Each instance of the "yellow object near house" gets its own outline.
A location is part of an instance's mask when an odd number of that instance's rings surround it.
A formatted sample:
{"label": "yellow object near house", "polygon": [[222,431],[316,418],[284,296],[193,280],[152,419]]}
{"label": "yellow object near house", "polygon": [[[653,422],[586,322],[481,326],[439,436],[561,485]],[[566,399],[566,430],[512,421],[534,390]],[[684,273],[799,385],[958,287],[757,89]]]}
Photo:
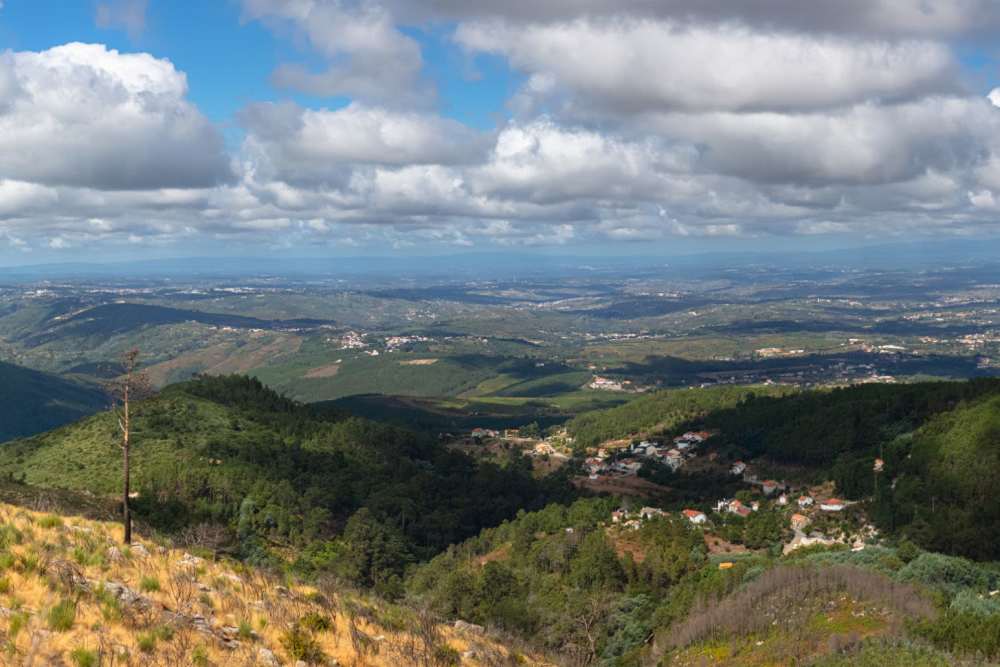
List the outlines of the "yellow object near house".
{"label": "yellow object near house", "polygon": [[723,562],[719,563],[719,569],[721,570],[725,570],[730,569],[734,566],[734,562]]}

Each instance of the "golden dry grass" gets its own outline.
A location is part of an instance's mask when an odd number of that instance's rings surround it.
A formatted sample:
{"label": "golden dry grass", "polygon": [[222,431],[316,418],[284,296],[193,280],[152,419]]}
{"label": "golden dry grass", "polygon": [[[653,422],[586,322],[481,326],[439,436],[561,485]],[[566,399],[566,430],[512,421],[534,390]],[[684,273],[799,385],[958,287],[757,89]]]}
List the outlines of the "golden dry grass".
{"label": "golden dry grass", "polygon": [[[0,665],[22,666],[79,665],[89,651],[102,667],[213,665],[226,667],[268,665],[267,652],[272,652],[280,666],[297,664],[282,642],[289,630],[310,616],[328,627],[307,632],[326,658],[310,664],[334,664],[364,667],[407,665],[484,665],[543,664],[510,651],[483,634],[457,631],[420,612],[326,585],[316,588],[286,582],[235,562],[213,562],[142,539],[131,548],[119,547],[120,525],[42,513],[0,503]],[[61,602],[77,604],[75,618],[69,613],[69,627],[60,628],[50,610]],[[127,601],[134,594],[143,597],[139,603]],[[116,596],[126,587],[126,596]]]}

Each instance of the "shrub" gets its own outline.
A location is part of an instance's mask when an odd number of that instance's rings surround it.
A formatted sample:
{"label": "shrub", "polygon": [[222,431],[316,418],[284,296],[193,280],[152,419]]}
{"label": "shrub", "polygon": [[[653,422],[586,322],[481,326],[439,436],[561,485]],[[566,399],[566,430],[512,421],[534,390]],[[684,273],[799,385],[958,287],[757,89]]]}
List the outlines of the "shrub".
{"label": "shrub", "polygon": [[960,613],[967,613],[982,616],[1000,615],[1000,600],[994,597],[987,597],[969,590],[962,590],[953,599],[950,605],[950,610]]}
{"label": "shrub", "polygon": [[11,638],[16,637],[25,626],[27,624],[28,618],[27,614],[22,612],[11,615],[8,628],[8,632]]}
{"label": "shrub", "polygon": [[191,653],[191,662],[194,667],[209,667],[210,663],[207,649],[203,646],[196,646]]}
{"label": "shrub", "polygon": [[303,628],[312,632],[318,632],[330,630],[332,626],[330,618],[317,612],[309,612],[299,619],[298,624]]}
{"label": "shrub", "polygon": [[64,632],[70,630],[73,626],[75,621],[77,609],[75,601],[70,600],[62,600],[50,609],[47,616],[47,623],[50,630],[60,632]]}
{"label": "shrub", "polygon": [[433,657],[434,665],[442,667],[453,667],[461,664],[461,655],[457,650],[447,645],[440,645],[434,648]]}
{"label": "shrub", "polygon": [[240,638],[246,640],[251,639],[253,635],[252,625],[249,621],[245,620],[241,620],[238,627],[238,633]]}
{"label": "shrub", "polygon": [[934,553],[922,553],[899,571],[898,579],[902,581],[913,581],[940,588],[953,595],[964,588],[984,589],[993,587],[997,580],[997,574],[967,559]]}
{"label": "shrub", "polygon": [[320,662],[324,660],[325,656],[319,644],[311,633],[297,623],[284,633],[279,641],[291,658],[308,662]]}
{"label": "shrub", "polygon": [[155,649],[157,641],[157,636],[153,633],[143,633],[137,636],[137,646],[142,653],[152,653]]}
{"label": "shrub", "polygon": [[160,584],[157,578],[148,576],[141,577],[140,586],[140,590],[147,593],[160,591]]}
{"label": "shrub", "polygon": [[2,577],[0,580],[0,594],[6,594],[10,591],[11,585],[10,580],[6,577]]}
{"label": "shrub", "polygon": [[70,656],[73,662],[76,667],[98,667],[98,657],[97,652],[81,648],[76,648],[71,652]]}
{"label": "shrub", "polygon": [[43,528],[50,529],[63,526],[63,519],[56,515],[46,515],[39,520],[39,525]]}

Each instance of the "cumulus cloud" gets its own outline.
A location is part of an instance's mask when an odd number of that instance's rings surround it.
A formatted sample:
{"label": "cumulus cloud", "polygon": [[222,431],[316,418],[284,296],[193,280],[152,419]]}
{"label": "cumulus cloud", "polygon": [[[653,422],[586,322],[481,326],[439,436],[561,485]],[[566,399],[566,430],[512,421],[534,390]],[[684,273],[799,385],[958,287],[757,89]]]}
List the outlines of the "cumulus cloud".
{"label": "cumulus cloud", "polygon": [[146,54],[122,54],[103,46],[74,43],[39,52],[8,52],[0,58],[0,84],[0,177],[49,185],[72,185],[103,189],[139,189],[211,186],[230,177],[229,158],[224,154],[222,138],[209,121],[186,100],[187,80],[169,61],[156,59]]}
{"label": "cumulus cloud", "polygon": [[487,137],[456,122],[425,113],[394,111],[355,103],[338,110],[309,110],[290,103],[280,104],[263,103],[249,106],[239,116],[248,133],[243,152],[254,161],[259,174],[289,182],[340,182],[351,169],[359,165],[403,165],[424,163],[449,164],[473,161],[486,149]]}
{"label": "cumulus cloud", "polygon": [[321,96],[347,95],[367,100],[397,103],[424,103],[432,96],[430,87],[420,77],[423,65],[420,45],[397,28],[390,13],[383,6],[370,2],[356,3],[338,0],[242,0],[244,19],[290,25],[295,32],[303,36],[314,50],[326,58],[327,68],[316,73],[299,64],[285,63],[274,72],[273,79],[277,85]]}
{"label": "cumulus cloud", "polygon": [[[955,63],[947,46],[927,41],[892,42],[848,39],[841,37],[809,37],[787,33],[759,33],[740,26],[686,27],[670,22],[630,19],[595,21],[582,19],[567,23],[522,26],[500,23],[464,24],[457,29],[456,39],[469,50],[502,53],[514,66],[587,98],[584,104],[629,112],[657,110],[722,111],[814,110],[858,103],[870,99],[893,100],[908,99],[932,93],[956,90]],[[547,86],[542,93],[551,93],[554,87]]]}
{"label": "cumulus cloud", "polygon": [[[350,98],[342,107],[310,108],[282,101],[248,103],[234,120],[243,137],[227,152],[216,128],[187,100],[187,80],[170,62],[145,54],[121,54],[101,46],[71,44],[43,52],[0,53],[0,243],[21,250],[61,246],[73,252],[96,240],[135,244],[234,240],[294,247],[311,243],[388,248],[430,243],[458,246],[652,242],[675,236],[695,237],[969,232],[993,223],[1000,203],[1000,91],[973,93],[951,39],[998,33],[1000,6],[987,0],[850,0],[839,3],[806,3],[790,0],[573,0],[486,2],[479,0],[240,0],[245,20],[259,21],[309,52],[302,61],[322,62],[315,70],[285,62],[271,76],[277,87]],[[470,54],[494,53],[523,75],[495,129],[479,131],[437,113],[416,33],[430,40],[445,32]]]}
{"label": "cumulus cloud", "polygon": [[650,129],[689,140],[701,147],[700,167],[753,181],[820,185],[827,184],[868,184],[889,183],[913,178],[931,169],[941,171],[972,169],[988,156],[987,142],[1000,130],[1000,114],[978,98],[931,97],[909,103],[892,105],[864,104],[841,110],[803,114],[754,113],[664,114],[648,120]]}

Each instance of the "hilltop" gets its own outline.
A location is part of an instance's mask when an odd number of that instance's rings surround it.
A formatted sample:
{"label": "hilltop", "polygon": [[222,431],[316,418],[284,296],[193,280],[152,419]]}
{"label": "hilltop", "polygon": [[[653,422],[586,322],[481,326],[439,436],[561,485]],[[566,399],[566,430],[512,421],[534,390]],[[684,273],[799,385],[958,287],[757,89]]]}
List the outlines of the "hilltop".
{"label": "hilltop", "polygon": [[106,405],[106,399],[98,387],[60,376],[35,370],[12,364],[0,362],[0,442],[47,431],[103,409]]}

